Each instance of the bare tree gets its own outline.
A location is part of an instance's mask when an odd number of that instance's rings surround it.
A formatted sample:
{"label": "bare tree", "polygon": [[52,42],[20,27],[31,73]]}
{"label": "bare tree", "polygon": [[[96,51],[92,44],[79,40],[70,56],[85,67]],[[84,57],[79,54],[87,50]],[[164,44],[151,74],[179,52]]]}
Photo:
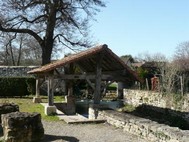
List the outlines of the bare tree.
{"label": "bare tree", "polygon": [[189,70],[189,42],[183,42],[179,44],[176,48],[176,50],[174,56],[174,62],[179,65],[179,69],[183,71]]}
{"label": "bare tree", "polygon": [[151,54],[147,52],[143,53],[140,53],[136,58],[135,56],[135,60],[149,62],[163,62],[167,61],[167,59],[165,55],[161,53],[157,53]]}
{"label": "bare tree", "polygon": [[41,63],[41,54],[42,52],[40,47],[36,41],[30,36],[27,36],[27,37],[22,34],[21,34],[15,33],[17,34],[7,34],[3,36],[5,37],[0,37],[1,44],[0,45],[0,51],[1,57],[0,59],[2,64],[5,65],[11,65],[15,66],[24,65],[40,65]]}
{"label": "bare tree", "polygon": [[187,91],[188,93],[189,89],[189,42],[187,41],[185,42],[183,42],[179,44],[176,48],[174,56],[174,63],[178,65],[179,71],[182,76],[181,76],[183,81],[184,91],[184,92]]}
{"label": "bare tree", "polygon": [[91,44],[88,38],[88,23],[99,10],[99,7],[104,7],[105,5],[102,0],[16,0],[18,1],[12,0],[6,1],[0,1],[0,31],[5,32],[21,33],[30,35],[30,36],[34,37],[39,44],[41,48],[42,52],[42,65],[49,63],[51,60],[51,56],[53,49],[55,43],[61,43],[65,46],[69,48],[76,47],[87,47]]}
{"label": "bare tree", "polygon": [[178,73],[178,68],[177,64],[167,62],[166,61],[163,65],[159,66],[160,70],[160,89],[161,91],[166,93],[167,94],[171,94],[174,90],[175,92],[175,87],[177,86],[175,86],[179,81],[180,79]]}

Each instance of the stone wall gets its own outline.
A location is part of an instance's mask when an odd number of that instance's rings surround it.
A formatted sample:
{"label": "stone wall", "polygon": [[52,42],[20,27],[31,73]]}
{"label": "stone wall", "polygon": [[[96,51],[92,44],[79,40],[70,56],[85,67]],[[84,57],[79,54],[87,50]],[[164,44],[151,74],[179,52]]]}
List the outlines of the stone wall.
{"label": "stone wall", "polygon": [[135,116],[129,114],[117,112],[112,110],[105,110],[99,112],[99,118],[104,119],[106,119],[108,123],[117,127],[123,129],[123,131],[127,131],[128,132],[139,136],[152,142],[189,142],[189,130],[181,130],[176,127],[170,127],[166,125],[162,124],[158,124],[158,123],[153,121]]}
{"label": "stone wall", "polygon": [[157,92],[151,91],[136,90],[132,90],[124,89],[123,93],[124,95],[124,99],[126,103],[131,104],[136,107],[143,104],[149,105],[162,108],[167,108],[178,111],[185,112],[189,112],[189,94],[187,94],[181,99],[179,95],[175,96],[171,95],[163,95]]}
{"label": "stone wall", "polygon": [[32,75],[27,74],[27,72],[37,67],[35,66],[0,66],[0,77],[29,77]]}

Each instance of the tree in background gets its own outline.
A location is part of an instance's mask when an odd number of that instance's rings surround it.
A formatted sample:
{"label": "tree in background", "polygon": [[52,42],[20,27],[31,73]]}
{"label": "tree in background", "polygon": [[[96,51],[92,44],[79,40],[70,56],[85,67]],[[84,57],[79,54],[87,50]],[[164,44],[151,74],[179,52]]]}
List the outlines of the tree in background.
{"label": "tree in background", "polygon": [[32,36],[37,41],[41,48],[42,52],[42,65],[50,63],[51,59],[51,55],[55,44],[61,43],[62,45],[72,49],[76,49],[75,47],[89,47],[91,43],[88,38],[89,38],[88,31],[88,27],[89,21],[94,18],[92,17],[99,11],[99,7],[104,7],[105,5],[102,0],[51,0],[10,0],[6,1],[0,1],[0,30],[4,33],[22,33],[28,36]]}
{"label": "tree in background", "polygon": [[138,54],[137,58],[136,56],[135,59],[136,61],[141,62],[163,62],[167,61],[167,59],[165,55],[161,53],[157,53],[151,54],[147,52],[139,54]]}
{"label": "tree in background", "polygon": [[[177,84],[180,84],[180,78],[178,65],[171,61],[168,61],[166,57],[163,54],[159,53],[152,54],[146,53],[143,54],[140,54],[138,58],[137,58],[138,60],[143,62],[143,63],[139,69],[138,67],[139,75],[142,75],[142,77],[146,77],[150,87],[151,85],[151,78],[155,76],[157,76],[159,79],[159,91],[164,92],[162,93],[170,94],[178,90],[175,88],[179,86]],[[179,88],[179,90],[181,90],[180,87]]]}
{"label": "tree in background", "polygon": [[183,42],[179,44],[176,48],[174,56],[174,62],[178,64],[179,65],[179,69],[183,71],[188,71],[189,69],[189,42]]}
{"label": "tree in background", "polygon": [[184,92],[188,92],[189,90],[189,42],[187,41],[185,42],[183,42],[179,44],[176,48],[173,60],[174,64],[176,64],[178,67],[181,80],[182,78],[183,90]]}
{"label": "tree in background", "polygon": [[15,34],[17,35],[11,34],[6,34],[6,36],[2,37],[0,37],[1,44],[0,45],[0,56],[1,54],[0,60],[3,65],[19,66],[22,65],[40,65],[41,61],[41,56],[42,50],[41,52],[40,47],[37,42],[33,41],[35,40],[30,37],[32,36],[26,37],[22,34]]}

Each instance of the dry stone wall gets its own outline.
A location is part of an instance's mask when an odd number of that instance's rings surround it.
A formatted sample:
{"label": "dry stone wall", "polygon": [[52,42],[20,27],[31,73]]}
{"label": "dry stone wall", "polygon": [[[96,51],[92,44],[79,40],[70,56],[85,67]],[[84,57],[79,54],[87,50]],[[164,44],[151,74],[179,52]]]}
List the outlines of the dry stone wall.
{"label": "dry stone wall", "polygon": [[125,102],[132,105],[137,107],[138,106],[144,104],[153,106],[163,108],[167,108],[178,111],[185,112],[189,112],[189,94],[187,94],[182,98],[184,99],[179,99],[179,96],[165,95],[160,94],[162,93],[152,91],[134,90],[125,89],[123,90],[124,98]]}
{"label": "dry stone wall", "polygon": [[159,124],[156,122],[146,119],[135,116],[129,114],[117,112],[112,110],[105,110],[99,112],[99,118],[104,119],[106,119],[108,123],[122,129],[127,132],[137,135],[143,138],[148,140],[150,142],[189,142],[189,130],[181,130],[176,127],[171,127],[163,124]]}
{"label": "dry stone wall", "polygon": [[38,68],[35,66],[0,66],[0,77],[29,77],[32,75],[27,74],[27,72],[35,68]]}

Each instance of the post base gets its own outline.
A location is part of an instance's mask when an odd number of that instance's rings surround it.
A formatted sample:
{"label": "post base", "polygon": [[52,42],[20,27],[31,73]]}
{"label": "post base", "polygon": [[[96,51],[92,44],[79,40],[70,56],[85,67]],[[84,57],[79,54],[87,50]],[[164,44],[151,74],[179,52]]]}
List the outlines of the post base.
{"label": "post base", "polygon": [[109,109],[106,105],[100,104],[89,104],[88,115],[89,113],[89,119],[94,120],[99,118],[99,112],[105,109],[105,110],[108,109]]}
{"label": "post base", "polygon": [[33,99],[33,103],[42,103],[42,101],[40,97],[34,97]]}
{"label": "post base", "polygon": [[45,114],[48,115],[56,114],[56,107],[54,106],[45,106]]}

